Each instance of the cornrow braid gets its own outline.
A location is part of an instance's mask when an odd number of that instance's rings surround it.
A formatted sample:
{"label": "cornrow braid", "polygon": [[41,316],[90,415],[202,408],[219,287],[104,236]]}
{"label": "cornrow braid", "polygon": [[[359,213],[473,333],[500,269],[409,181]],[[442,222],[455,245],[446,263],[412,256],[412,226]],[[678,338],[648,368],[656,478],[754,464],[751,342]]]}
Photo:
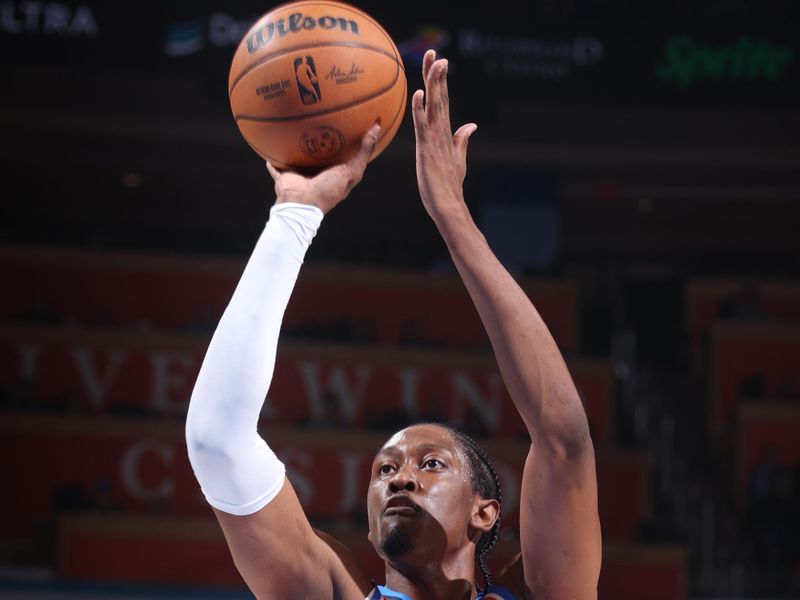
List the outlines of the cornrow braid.
{"label": "cornrow braid", "polygon": [[[481,495],[485,499],[495,499],[502,507],[502,496],[499,478],[487,455],[477,442],[463,432],[448,425],[442,425],[451,432],[470,463],[473,491]],[[490,531],[483,534],[479,540],[476,549],[476,561],[481,572],[487,589],[492,585],[492,576],[486,561],[488,555],[498,539],[500,524],[501,510]],[[479,593],[483,590],[475,583]]]}

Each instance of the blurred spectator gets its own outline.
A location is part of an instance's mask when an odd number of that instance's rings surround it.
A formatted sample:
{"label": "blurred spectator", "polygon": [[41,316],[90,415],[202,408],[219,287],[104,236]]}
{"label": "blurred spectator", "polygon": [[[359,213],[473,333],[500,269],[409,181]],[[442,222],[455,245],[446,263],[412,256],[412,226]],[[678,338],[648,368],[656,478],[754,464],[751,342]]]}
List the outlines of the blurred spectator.
{"label": "blurred spectator", "polygon": [[210,334],[214,332],[218,323],[220,316],[214,308],[207,304],[200,309],[199,313],[195,315],[180,328],[179,331],[186,334]]}
{"label": "blurred spectator", "polygon": [[749,321],[766,320],[769,316],[768,312],[763,303],[757,286],[751,282],[745,282],[739,289],[721,300],[718,311],[718,316],[727,319]]}
{"label": "blurred spectator", "polygon": [[87,495],[83,484],[79,482],[68,482],[57,487],[52,491],[51,498],[51,503],[54,514],[88,511],[92,505],[90,500]]}
{"label": "blurred spectator", "polygon": [[756,373],[743,378],[739,382],[739,397],[746,400],[754,400],[763,399],[765,395],[765,390],[766,384],[763,375]]}
{"label": "blurred spectator", "polygon": [[774,448],[766,447],[759,462],[754,468],[747,482],[746,497],[746,524],[748,529],[755,572],[751,593],[760,594],[786,594],[790,592],[795,562],[798,557],[798,498],[792,471],[784,467],[777,459]]}
{"label": "blurred spectator", "polygon": [[327,390],[322,394],[323,414],[311,417],[300,425],[307,428],[314,429],[336,429],[349,427],[340,408],[341,403],[337,394],[331,390]]}
{"label": "blurred spectator", "polygon": [[121,506],[117,500],[112,482],[105,479],[96,481],[91,500],[91,507],[94,512],[105,514],[118,514],[122,512]]}
{"label": "blurred spectator", "polygon": [[11,388],[0,390],[0,407],[12,410],[35,410],[37,406],[37,400],[35,392],[35,380],[33,379],[21,376]]}
{"label": "blurred spectator", "polygon": [[417,320],[412,319],[406,321],[403,323],[400,343],[404,346],[413,347],[423,347],[432,345],[430,341],[427,340]]}
{"label": "blurred spectator", "polygon": [[298,339],[353,342],[366,343],[374,343],[375,339],[374,324],[364,319],[355,319],[342,317],[325,323],[320,322],[313,319],[309,319],[295,326],[285,326],[282,333],[285,337]]}
{"label": "blurred spectator", "polygon": [[780,378],[776,384],[774,396],[779,400],[790,400],[798,398],[798,393],[797,380],[793,377],[787,375]]}
{"label": "blurred spectator", "polygon": [[19,315],[19,319],[26,322],[38,324],[58,324],[61,320],[45,294],[39,291],[35,296],[31,305],[26,311]]}
{"label": "blurred spectator", "polygon": [[443,408],[443,403],[440,397],[436,396],[429,396],[421,404],[419,412],[419,420],[423,422],[429,422],[440,423],[447,422]]}

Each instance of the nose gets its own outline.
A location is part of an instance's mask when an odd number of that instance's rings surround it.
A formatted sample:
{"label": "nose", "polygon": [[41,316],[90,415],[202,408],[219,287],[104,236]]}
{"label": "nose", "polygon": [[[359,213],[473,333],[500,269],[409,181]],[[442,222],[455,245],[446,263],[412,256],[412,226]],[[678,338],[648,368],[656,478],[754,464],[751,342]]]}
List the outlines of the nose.
{"label": "nose", "polygon": [[396,493],[400,491],[415,491],[417,488],[417,482],[410,466],[406,465],[396,471],[393,477],[389,481],[390,493]]}

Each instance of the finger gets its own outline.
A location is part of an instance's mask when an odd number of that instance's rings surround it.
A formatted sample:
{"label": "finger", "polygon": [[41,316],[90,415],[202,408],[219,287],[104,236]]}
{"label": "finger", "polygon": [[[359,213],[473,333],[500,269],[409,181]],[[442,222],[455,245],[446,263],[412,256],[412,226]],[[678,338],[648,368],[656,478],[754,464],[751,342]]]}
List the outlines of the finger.
{"label": "finger", "polygon": [[422,67],[422,71],[423,81],[426,81],[431,67],[436,59],[436,53],[434,49],[430,49],[426,51],[423,57]]}
{"label": "finger", "polygon": [[448,128],[448,132],[451,131],[450,125],[449,96],[447,77],[449,70],[449,63],[445,58],[443,62],[444,63],[439,75],[440,95],[440,103],[441,117],[444,123],[446,123]]}
{"label": "finger", "polygon": [[[436,120],[446,129],[449,138],[451,134],[449,124],[449,109],[444,110],[446,99],[442,95],[442,72],[446,67],[448,62],[444,59],[439,59],[433,64],[430,70],[426,84],[427,97],[425,105],[428,120],[431,124]],[[444,121],[445,116],[448,120]]]}
{"label": "finger", "polygon": [[453,137],[454,144],[458,153],[462,158],[466,158],[466,156],[469,139],[477,129],[477,125],[474,123],[467,123],[469,124],[462,125],[456,132]]}
{"label": "finger", "polygon": [[354,176],[360,177],[367,165],[380,135],[381,128],[379,124],[375,123],[362,138],[361,145],[358,152],[354,156],[348,163],[348,167],[351,177]]}
{"label": "finger", "polygon": [[277,182],[278,177],[280,176],[280,172],[268,161],[267,160],[266,165],[267,169],[269,173],[273,180]]}
{"label": "finger", "polygon": [[425,81],[425,93],[426,91],[425,106],[426,114],[430,122],[438,113],[438,106],[440,85],[439,85],[437,73],[441,67],[441,60],[436,60],[431,66]]}
{"label": "finger", "polygon": [[412,114],[416,137],[418,141],[426,140],[428,129],[428,123],[425,116],[424,101],[424,94],[423,90],[416,90],[412,97],[411,103],[412,109]]}

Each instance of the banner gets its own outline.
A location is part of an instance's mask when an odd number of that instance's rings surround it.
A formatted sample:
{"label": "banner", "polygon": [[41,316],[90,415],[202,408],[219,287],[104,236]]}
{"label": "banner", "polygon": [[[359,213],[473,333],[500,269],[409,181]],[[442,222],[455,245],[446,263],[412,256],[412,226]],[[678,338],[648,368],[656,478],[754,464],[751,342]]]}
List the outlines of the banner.
{"label": "banner", "polygon": [[[10,538],[27,538],[61,512],[90,511],[101,514],[164,515],[205,518],[211,512],[191,471],[186,452],[183,420],[155,421],[147,419],[93,418],[62,415],[26,415],[5,412],[0,421],[0,467],[9,483],[7,492],[0,496],[0,510],[14,518],[2,521],[0,535]],[[308,515],[321,527],[338,522],[361,526],[366,512],[366,491],[375,454],[388,436],[347,431],[331,432],[273,427],[261,430],[282,461]],[[597,451],[600,514],[605,540],[637,540],[639,521],[649,514],[649,468],[646,456],[638,451]],[[491,440],[484,445],[498,473],[504,492],[503,523],[513,531],[518,525],[521,474],[530,446],[524,442]]]}
{"label": "banner", "polygon": [[[502,381],[494,357],[488,352],[472,353],[438,350],[386,348],[286,342],[279,345],[276,368],[262,416],[267,423],[325,428],[346,427],[392,429],[420,420],[444,420],[477,434],[489,434],[517,438],[527,433]],[[209,339],[204,336],[162,336],[151,334],[91,332],[42,326],[0,327],[0,385],[20,408],[45,408],[100,414],[184,415]],[[577,388],[585,405],[596,444],[607,444],[613,441],[613,381],[609,363],[602,361],[571,361],[569,366]]]}

